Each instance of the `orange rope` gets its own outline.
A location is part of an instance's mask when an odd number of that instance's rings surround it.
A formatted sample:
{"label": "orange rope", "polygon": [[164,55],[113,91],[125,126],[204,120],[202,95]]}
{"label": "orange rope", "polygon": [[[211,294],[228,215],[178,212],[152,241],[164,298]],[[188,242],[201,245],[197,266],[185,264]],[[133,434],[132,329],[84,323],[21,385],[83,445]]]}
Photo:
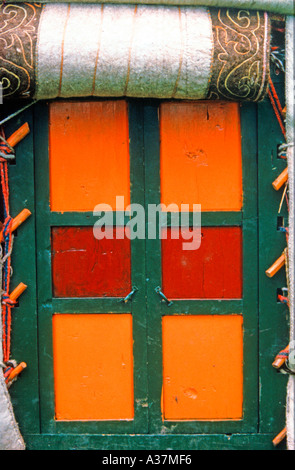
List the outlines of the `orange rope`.
{"label": "orange rope", "polygon": [[[8,163],[6,159],[2,157],[0,160],[0,168],[1,184],[4,206],[4,227],[3,231],[4,247],[4,255],[5,261],[3,265],[3,284],[1,287],[3,290],[2,301],[3,305],[2,314],[2,322],[3,336],[2,340],[3,344],[3,358],[4,362],[8,362],[10,355],[10,345],[11,323],[11,309],[14,305],[9,300],[10,279],[11,267],[11,258],[12,240],[11,231],[12,219],[10,215],[9,202],[9,193],[8,170]],[[2,154],[5,155],[11,152],[6,143],[1,143],[0,148]],[[3,129],[1,129],[1,136],[5,142],[5,135]]]}
{"label": "orange rope", "polygon": [[283,109],[280,102],[279,98],[277,94],[273,83],[271,77],[269,77],[270,84],[271,90],[278,107],[279,111],[281,115],[282,117],[283,115]]}
{"label": "orange rope", "polygon": [[285,127],[282,120],[279,112],[277,108],[273,97],[270,90],[268,92],[269,97],[271,102],[276,116],[281,129],[284,136],[286,139],[286,134]]}

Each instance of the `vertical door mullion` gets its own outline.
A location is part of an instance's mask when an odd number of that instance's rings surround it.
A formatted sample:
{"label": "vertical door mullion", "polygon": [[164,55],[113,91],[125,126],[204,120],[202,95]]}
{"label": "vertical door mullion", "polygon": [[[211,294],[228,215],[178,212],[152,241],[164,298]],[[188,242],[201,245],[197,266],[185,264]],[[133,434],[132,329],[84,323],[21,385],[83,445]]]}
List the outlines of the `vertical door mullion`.
{"label": "vertical door mullion", "polygon": [[[136,287],[138,289],[132,299],[131,306],[133,325],[133,337],[134,341],[133,346],[134,370],[134,411],[135,415],[134,430],[135,433],[148,433],[148,388],[147,365],[147,337],[146,330],[147,326],[146,315],[146,303],[145,280],[146,276],[145,257],[145,239],[136,238],[131,240],[131,266],[132,288]],[[131,101],[128,103],[129,125],[130,153],[130,172],[131,204],[138,204],[144,207],[145,194],[144,175],[143,134],[143,109],[141,104],[137,102]]]}
{"label": "vertical door mullion", "polygon": [[144,108],[144,146],[145,168],[145,189],[146,231],[146,276],[147,314],[148,320],[147,331],[148,361],[148,370],[149,382],[148,386],[149,398],[149,433],[154,433],[159,432],[159,426],[162,420],[161,411],[162,381],[162,330],[161,303],[158,296],[155,291],[156,287],[161,286],[162,279],[161,268],[161,243],[159,235],[159,225],[157,224],[156,239],[149,239],[148,234],[149,225],[147,216],[150,204],[160,205],[160,164],[159,160],[160,150],[159,125],[159,106],[157,102],[148,102]]}

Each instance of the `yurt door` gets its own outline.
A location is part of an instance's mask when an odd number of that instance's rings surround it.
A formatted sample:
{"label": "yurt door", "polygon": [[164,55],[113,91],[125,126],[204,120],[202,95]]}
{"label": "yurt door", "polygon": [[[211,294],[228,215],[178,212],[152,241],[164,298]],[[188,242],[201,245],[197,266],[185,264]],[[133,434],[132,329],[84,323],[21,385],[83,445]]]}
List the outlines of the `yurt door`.
{"label": "yurt door", "polygon": [[[253,105],[245,106],[241,114],[239,104],[219,102],[160,102],[112,100],[93,101],[60,101],[39,105],[35,131],[36,213],[40,380],[42,431],[53,433],[143,433],[164,434],[256,432],[258,415],[257,335],[258,319],[257,255],[257,180],[256,141],[246,137],[256,124],[252,117]],[[245,137],[241,141],[241,127]]]}

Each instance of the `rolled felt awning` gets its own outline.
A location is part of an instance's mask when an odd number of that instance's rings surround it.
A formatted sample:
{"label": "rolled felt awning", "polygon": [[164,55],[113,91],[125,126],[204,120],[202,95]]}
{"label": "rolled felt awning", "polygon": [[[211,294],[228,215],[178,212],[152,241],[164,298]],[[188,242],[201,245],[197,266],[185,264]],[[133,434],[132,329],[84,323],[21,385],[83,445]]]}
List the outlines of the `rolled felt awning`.
{"label": "rolled felt awning", "polygon": [[193,6],[128,5],[63,3],[39,4],[17,3],[2,5],[0,9],[0,37],[1,49],[0,78],[2,82],[4,99],[13,98],[29,98],[42,99],[97,96],[175,99],[221,99],[239,101],[261,101],[265,95],[268,86],[270,51],[270,19],[267,13],[259,11]]}

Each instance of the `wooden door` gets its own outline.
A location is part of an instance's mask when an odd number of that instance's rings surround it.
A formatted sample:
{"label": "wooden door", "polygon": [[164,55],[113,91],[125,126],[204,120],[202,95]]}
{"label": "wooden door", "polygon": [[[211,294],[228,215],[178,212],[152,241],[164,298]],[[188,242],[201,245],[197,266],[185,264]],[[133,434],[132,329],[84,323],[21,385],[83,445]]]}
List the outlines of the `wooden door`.
{"label": "wooden door", "polygon": [[[285,387],[282,377],[272,377],[272,387],[276,400],[269,402],[268,378],[272,372],[271,362],[285,330],[279,320],[275,343],[270,346],[265,336],[267,321],[262,293],[258,288],[258,276],[269,303],[273,300],[263,274],[271,255],[261,240],[258,255],[258,233],[265,234],[265,228],[258,224],[258,200],[260,219],[270,210],[265,203],[267,188],[257,176],[267,163],[263,159],[268,147],[257,139],[263,129],[262,120],[257,126],[257,105],[216,102],[166,102],[142,100],[70,100],[37,104],[34,113],[35,124],[28,113],[32,134],[20,149],[27,157],[26,170],[30,178],[17,179],[17,165],[11,169],[12,182],[19,185],[18,192],[12,195],[12,210],[30,192],[28,203],[35,216],[28,224],[32,239],[36,238],[25,259],[36,256],[36,265],[22,260],[23,232],[15,240],[15,259],[23,273],[30,277],[32,286],[16,310],[16,336],[23,359],[31,365],[12,391],[16,403],[16,414],[29,445],[39,447],[50,437],[55,447],[67,448],[76,435],[81,447],[103,448],[156,448],[190,448],[193,434],[197,448],[200,434],[205,446],[237,448],[247,442],[267,447],[274,431],[279,432],[283,424],[284,405],[277,407]],[[167,211],[167,225],[158,227],[155,238],[142,237],[130,239],[130,216],[124,211],[131,202],[144,207],[146,235],[149,227],[148,212],[150,205],[189,204],[184,231],[187,236],[193,224],[192,204],[201,204],[201,244],[198,249],[184,251],[171,209]],[[124,203],[114,217],[115,228],[107,227],[106,231],[114,236],[98,241],[92,234],[98,217],[93,210],[97,204],[104,204],[106,212],[115,208],[117,195],[124,196]],[[269,358],[269,371],[262,349],[259,357],[259,343],[266,345]],[[268,117],[274,133],[279,133],[269,109]],[[17,407],[23,394],[29,399],[22,409]],[[23,330],[22,325],[27,318],[30,328]],[[168,239],[161,238],[164,230]],[[275,302],[278,311],[283,307]]]}
{"label": "wooden door", "polygon": [[[243,193],[243,172],[255,172],[255,163],[242,158],[239,104],[232,103],[177,103],[129,104],[121,101],[56,102],[49,105],[49,154],[38,158],[37,171],[42,179],[37,188],[37,236],[44,281],[39,289],[41,328],[50,338],[50,359],[43,358],[47,386],[40,387],[47,406],[45,429],[58,431],[88,429],[98,432],[173,432],[182,433],[255,430],[257,419],[257,385],[249,379],[248,363],[255,368],[255,357],[249,345],[257,335],[257,287],[248,285],[257,275],[257,265],[255,221],[257,208],[250,191]],[[155,239],[129,239],[127,214],[124,226],[106,227],[113,237],[98,240],[93,236],[94,209],[97,204],[104,204],[107,210],[115,210],[116,196],[124,197],[123,212],[131,202],[145,206],[147,224],[150,205],[161,203],[165,206],[200,203],[202,208],[201,244],[198,249],[182,251],[182,237],[174,238],[178,228],[168,223],[168,239],[162,239],[161,228]],[[158,291],[174,302],[170,308]],[[245,333],[249,327],[253,331],[251,341]]]}

